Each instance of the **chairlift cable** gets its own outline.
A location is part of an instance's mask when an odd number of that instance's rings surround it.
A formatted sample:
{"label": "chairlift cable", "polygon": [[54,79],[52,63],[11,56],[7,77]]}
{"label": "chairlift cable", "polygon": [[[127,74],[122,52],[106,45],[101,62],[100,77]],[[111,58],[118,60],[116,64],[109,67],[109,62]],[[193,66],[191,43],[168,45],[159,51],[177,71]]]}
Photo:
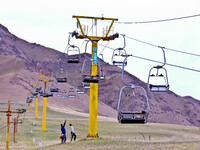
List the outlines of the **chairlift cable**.
{"label": "chairlift cable", "polygon": [[139,24],[152,23],[165,22],[169,21],[173,21],[177,20],[186,19],[194,17],[199,17],[200,15],[200,14],[196,14],[198,15],[193,15],[181,17],[171,18],[167,19],[155,20],[147,21],[133,22],[116,22],[114,23],[123,24]]}
{"label": "chairlift cable", "polygon": [[106,47],[106,45],[107,47],[110,41],[107,42],[107,43],[101,51],[98,56],[99,57],[105,49]]}
{"label": "chairlift cable", "polygon": [[[196,72],[200,72],[200,70],[195,69],[181,66],[173,64],[166,63],[166,65],[167,65],[179,68],[192,71]],[[142,59],[148,61],[159,63],[163,64],[164,63],[156,60],[154,60],[150,59],[138,56],[133,55],[131,56],[139,59]],[[106,48],[113,50],[114,50],[116,49],[107,46]],[[104,45],[99,43],[99,45],[104,46],[106,45]]]}
{"label": "chairlift cable", "polygon": [[[183,53],[184,54],[196,56],[200,57],[200,54],[191,53],[182,51],[169,48],[166,48],[165,46],[165,50],[173,51],[179,53]],[[139,40],[131,37],[125,36],[130,39],[144,44],[155,47],[159,47],[159,46],[146,42]]]}

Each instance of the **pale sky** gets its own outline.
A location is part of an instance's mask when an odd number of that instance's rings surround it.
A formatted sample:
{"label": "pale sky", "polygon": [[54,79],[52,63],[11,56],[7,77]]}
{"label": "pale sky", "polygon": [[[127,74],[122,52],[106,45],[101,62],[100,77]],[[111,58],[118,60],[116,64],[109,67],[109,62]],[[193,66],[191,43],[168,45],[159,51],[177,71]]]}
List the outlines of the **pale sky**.
{"label": "pale sky", "polygon": [[[200,0],[150,0],[152,1],[142,0],[138,1],[134,0],[126,0],[122,1],[106,0],[97,1],[91,0],[75,0],[71,1],[63,0],[36,0],[32,1],[28,0],[0,0],[0,23],[8,28],[10,32],[21,38],[30,42],[37,43],[64,52],[67,43],[68,33],[76,30],[76,20],[72,17],[73,15],[102,17],[102,13],[104,17],[118,18],[120,22],[135,22],[173,18],[200,14]],[[114,30],[121,34],[159,46],[163,46],[169,48],[186,52],[200,54],[200,16],[192,18],[166,22],[142,24],[114,24]],[[165,66],[168,72],[170,88],[173,91],[178,95],[185,96],[189,95],[200,100],[199,90],[200,80],[200,73],[169,66]],[[150,46],[128,39],[126,39],[126,49],[129,54],[156,60],[161,61],[163,60],[162,51],[158,48]],[[187,55],[168,51],[166,51],[166,59],[168,63],[195,69],[200,71],[200,57]],[[128,65],[126,68],[130,73],[136,76],[146,83],[147,81],[150,68],[158,64],[146,61],[134,58],[128,58]],[[123,45],[123,41],[119,38],[114,41],[110,41],[108,46],[115,48],[121,47]],[[106,48],[103,53],[106,62],[111,62],[112,52],[113,51]],[[83,41],[77,40],[76,44],[80,46]],[[84,53],[84,44],[81,48],[81,53]],[[99,45],[98,48],[99,52],[104,48]],[[100,41],[101,44],[107,44],[107,42]]]}

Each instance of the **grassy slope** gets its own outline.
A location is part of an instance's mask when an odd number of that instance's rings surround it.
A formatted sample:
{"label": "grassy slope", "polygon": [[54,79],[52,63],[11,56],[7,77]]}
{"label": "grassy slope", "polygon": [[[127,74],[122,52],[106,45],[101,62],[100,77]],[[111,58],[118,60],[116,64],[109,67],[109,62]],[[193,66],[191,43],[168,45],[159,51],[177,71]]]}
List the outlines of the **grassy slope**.
{"label": "grassy slope", "polygon": [[[18,128],[18,132],[16,135],[16,139],[17,143],[12,143],[13,135],[13,124],[11,124],[10,130],[10,149],[49,149],[49,150],[54,149],[58,150],[61,149],[85,150],[98,149],[117,149],[121,150],[124,149],[128,150],[137,149],[151,150],[160,149],[182,149],[180,150],[189,149],[187,150],[193,149],[195,150],[200,149],[200,129],[196,127],[180,126],[176,125],[158,124],[154,124],[150,123],[143,125],[130,125],[132,124],[123,125],[116,122],[108,121],[98,121],[98,133],[100,137],[99,139],[84,139],[87,135],[88,131],[88,118],[54,111],[47,108],[47,122],[46,131],[41,132],[42,118],[42,107],[39,107],[38,119],[34,119],[34,107],[33,109],[33,113],[29,113],[28,106],[16,106],[12,105],[11,108],[13,110],[18,107],[23,108],[21,107],[27,108],[28,112],[20,117],[23,119],[23,124],[20,124]],[[67,121],[66,127],[67,131],[67,144],[60,144],[60,124],[66,119]],[[77,142],[69,143],[70,134],[69,129],[69,123],[73,123],[77,136]],[[1,130],[0,131],[0,149],[5,149],[6,138],[6,128]],[[0,128],[6,124],[6,116],[2,114],[0,116]],[[7,105],[5,104],[0,104],[0,110],[7,110]],[[42,140],[42,146],[43,147],[39,148],[38,143],[39,140]],[[33,139],[35,137],[36,142],[37,143],[33,144]],[[33,127],[33,121],[37,125]],[[17,115],[12,115],[11,119],[12,118]]]}

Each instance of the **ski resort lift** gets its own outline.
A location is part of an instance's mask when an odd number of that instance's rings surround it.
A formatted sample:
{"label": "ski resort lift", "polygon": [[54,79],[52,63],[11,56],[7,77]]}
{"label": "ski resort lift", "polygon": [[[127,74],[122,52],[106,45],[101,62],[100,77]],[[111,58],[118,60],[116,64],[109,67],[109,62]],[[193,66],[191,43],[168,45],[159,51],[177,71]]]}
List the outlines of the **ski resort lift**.
{"label": "ski resort lift", "polygon": [[26,103],[32,103],[32,99],[33,100],[29,95],[26,100]]}
{"label": "ski resort lift", "polygon": [[68,42],[69,47],[67,49],[67,54],[66,55],[68,64],[69,63],[79,63],[80,59],[80,51],[79,47],[75,46],[76,45],[71,45],[70,43],[71,37],[75,36],[76,32],[75,31],[71,33],[69,33]]}
{"label": "ski resort lift", "polygon": [[86,83],[83,82],[83,85],[84,89],[90,89],[90,84]]}
{"label": "ski resort lift", "polygon": [[105,78],[104,68],[105,67],[101,66],[101,73],[100,80],[104,80]]}
{"label": "ski resort lift", "polygon": [[[125,85],[125,86],[121,88],[119,97],[117,109],[118,111],[118,119],[119,123],[129,123],[134,124],[138,123],[142,124],[147,123],[149,113],[150,109],[148,99],[147,94],[144,88],[140,86],[136,86],[133,84],[129,84],[124,81],[124,64],[122,67],[122,80]],[[126,56],[123,62],[125,63],[126,61],[128,56]],[[132,104],[128,106],[127,107],[128,102]]]}
{"label": "ski resort lift", "polygon": [[79,83],[81,84],[77,85],[76,90],[77,88],[77,94],[84,94],[85,92],[84,84],[83,83]]}
{"label": "ski resort lift", "polygon": [[165,63],[166,65],[166,61],[164,47],[160,47],[159,45],[159,48],[161,48],[163,52],[164,60],[164,61],[163,65],[159,65],[155,66],[150,69],[147,84],[148,82],[148,86],[150,90],[150,91],[155,92],[164,92],[169,90],[169,85],[168,80],[167,71],[164,67]]}
{"label": "ski resort lift", "polygon": [[124,61],[124,57],[126,57],[126,50],[124,49],[126,45],[125,36],[126,35],[122,35],[124,40],[124,46],[122,48],[118,48],[113,51],[112,59],[111,60],[113,65],[116,66],[124,66],[122,65],[126,66],[127,64],[127,60],[126,62],[122,62]]}
{"label": "ski resort lift", "polygon": [[73,85],[75,87],[71,87],[69,88],[68,95],[69,98],[75,98],[76,96],[76,92],[75,88],[73,88],[76,87],[75,81],[73,79]]}
{"label": "ski resort lift", "polygon": [[50,91],[53,92],[58,92],[59,91],[58,84],[55,80],[54,81],[53,79],[50,87]]}
{"label": "ski resort lift", "polygon": [[64,66],[61,66],[61,63],[63,63],[61,59],[59,59],[58,62],[58,69],[56,75],[57,82],[62,83],[68,82],[67,81],[67,72]]}
{"label": "ski resort lift", "polygon": [[74,89],[73,89],[69,91],[69,93],[68,97],[71,98],[75,98],[76,96]]}
{"label": "ski resort lift", "polygon": [[[85,59],[83,63],[82,69],[81,73],[83,78],[83,82],[90,83],[98,83],[100,78],[101,74],[100,64],[98,60],[90,59]],[[93,61],[97,61],[96,66],[94,66],[94,64],[93,63],[93,67],[95,67],[99,68],[96,70],[100,71],[95,75],[91,75],[91,70],[90,72],[92,65]]]}
{"label": "ski resort lift", "polygon": [[33,96],[37,96],[38,94],[38,92],[31,91],[31,93]]}

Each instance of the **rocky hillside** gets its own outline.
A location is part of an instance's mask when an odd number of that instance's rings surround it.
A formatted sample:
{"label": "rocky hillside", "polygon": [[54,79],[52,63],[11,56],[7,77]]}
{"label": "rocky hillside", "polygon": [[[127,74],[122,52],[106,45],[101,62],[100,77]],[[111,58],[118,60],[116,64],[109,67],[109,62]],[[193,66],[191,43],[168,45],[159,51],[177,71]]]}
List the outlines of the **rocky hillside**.
{"label": "rocky hillside", "polygon": [[[38,81],[39,77],[38,72],[56,74],[58,59],[64,56],[63,54],[55,50],[40,45],[35,43],[30,43],[17,37],[9,32],[7,28],[1,25],[0,26],[0,96],[0,101],[6,101],[10,99],[25,103],[28,92],[29,89],[33,89],[33,82]],[[147,88],[147,84],[143,82],[138,78],[126,72],[124,78],[127,82],[144,87],[147,92],[151,109],[150,111],[149,122],[187,125],[200,126],[200,101],[196,100],[189,96],[185,97],[180,96],[171,91],[165,92],[150,92]],[[104,67],[104,71],[106,76],[106,80],[101,80],[99,84],[99,97],[98,114],[106,116],[115,117],[117,116],[116,109],[120,90],[124,85],[121,80],[121,69],[118,67],[112,66],[99,59],[101,63]],[[89,108],[89,90],[87,93],[82,95],[77,95],[76,99],[64,99],[55,95],[55,96],[49,99],[48,103],[60,106],[69,107],[81,112],[88,112]],[[65,88],[67,89],[74,88],[75,84],[81,83],[81,76],[80,71],[85,57],[82,53],[80,64],[67,64],[68,80],[69,81]],[[128,107],[134,106],[133,101],[126,101],[127,108]],[[137,106],[141,107],[140,101]]]}

